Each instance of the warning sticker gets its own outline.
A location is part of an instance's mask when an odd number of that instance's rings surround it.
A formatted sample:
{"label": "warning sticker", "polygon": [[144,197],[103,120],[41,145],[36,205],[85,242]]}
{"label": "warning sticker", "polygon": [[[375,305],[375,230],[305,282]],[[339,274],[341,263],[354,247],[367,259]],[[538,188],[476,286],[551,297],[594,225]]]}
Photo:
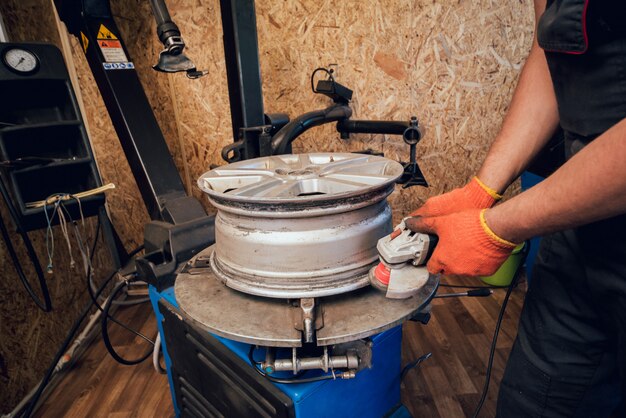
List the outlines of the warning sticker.
{"label": "warning sticker", "polygon": [[124,63],[129,61],[125,54],[121,43],[115,35],[105,26],[101,24],[98,31],[97,38],[97,42],[106,62],[113,63]]}
{"label": "warning sticker", "polygon": [[100,48],[104,57],[106,62],[126,62],[129,60],[125,54],[120,41],[118,40],[106,40],[98,39],[97,41]]}
{"label": "warning sticker", "polygon": [[105,70],[122,70],[133,69],[135,68],[133,63],[131,62],[120,62],[118,63],[103,63],[103,66]]}
{"label": "warning sticker", "polygon": [[80,34],[81,34],[81,38],[84,51],[85,54],[86,52],[88,47],[89,41],[85,34],[81,31]]}
{"label": "warning sticker", "polygon": [[97,35],[97,39],[110,39],[117,40],[118,38],[107,28],[102,24],[101,24]]}

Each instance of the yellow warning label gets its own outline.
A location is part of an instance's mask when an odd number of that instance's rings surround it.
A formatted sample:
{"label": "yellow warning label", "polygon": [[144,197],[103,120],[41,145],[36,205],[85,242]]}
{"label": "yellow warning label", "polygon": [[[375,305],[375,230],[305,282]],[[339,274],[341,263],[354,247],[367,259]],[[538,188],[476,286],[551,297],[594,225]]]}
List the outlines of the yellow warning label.
{"label": "yellow warning label", "polygon": [[84,51],[86,53],[88,47],[89,41],[85,34],[81,31],[80,34],[81,34],[81,38]]}
{"label": "yellow warning label", "polygon": [[114,40],[118,39],[111,31],[102,24],[101,24],[97,35],[97,39],[114,39]]}

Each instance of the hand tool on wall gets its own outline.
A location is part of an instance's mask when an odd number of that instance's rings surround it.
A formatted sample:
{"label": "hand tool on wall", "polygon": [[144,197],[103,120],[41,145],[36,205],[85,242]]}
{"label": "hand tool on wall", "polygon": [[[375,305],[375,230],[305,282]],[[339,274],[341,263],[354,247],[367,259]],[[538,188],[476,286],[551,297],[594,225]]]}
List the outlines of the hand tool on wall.
{"label": "hand tool on wall", "polygon": [[386,298],[403,299],[413,296],[428,281],[429,273],[425,266],[435,247],[438,240],[437,236],[412,232],[406,227],[404,219],[392,233],[380,239],[377,244],[377,249],[379,253],[380,263],[371,269],[369,274],[371,286],[386,292]]}

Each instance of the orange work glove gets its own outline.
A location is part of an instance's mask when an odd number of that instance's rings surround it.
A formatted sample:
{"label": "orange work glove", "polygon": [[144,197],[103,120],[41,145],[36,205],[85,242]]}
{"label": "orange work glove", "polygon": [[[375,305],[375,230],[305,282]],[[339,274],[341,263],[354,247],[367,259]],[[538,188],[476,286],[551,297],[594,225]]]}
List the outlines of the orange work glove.
{"label": "orange work glove", "polygon": [[410,213],[409,216],[420,216],[425,217],[446,215],[457,212],[470,209],[484,209],[492,207],[496,202],[502,198],[496,191],[490,188],[483,183],[475,176],[468,184],[461,188],[458,188],[444,194],[430,198],[418,209]]}
{"label": "orange work glove", "polygon": [[438,217],[418,217],[404,220],[406,225],[411,231],[434,234],[439,237],[438,243],[427,265],[428,271],[433,274],[437,274],[465,276],[488,276],[494,274],[497,270],[511,254],[516,244],[503,239],[496,235],[485,222],[484,215],[485,209],[472,209]]}

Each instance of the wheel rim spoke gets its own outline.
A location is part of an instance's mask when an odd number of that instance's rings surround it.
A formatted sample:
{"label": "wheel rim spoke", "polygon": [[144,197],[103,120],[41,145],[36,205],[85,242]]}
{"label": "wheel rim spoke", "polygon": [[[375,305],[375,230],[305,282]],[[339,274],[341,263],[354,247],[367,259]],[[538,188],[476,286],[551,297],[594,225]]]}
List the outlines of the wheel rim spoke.
{"label": "wheel rim spoke", "polygon": [[247,200],[256,198],[280,201],[307,198],[317,198],[316,195],[324,195],[328,197],[362,192],[373,187],[381,187],[394,182],[402,172],[402,167],[397,163],[382,157],[347,153],[316,153],[312,154],[292,154],[264,157],[223,166],[206,173],[199,180],[198,185],[210,195],[221,194]]}

